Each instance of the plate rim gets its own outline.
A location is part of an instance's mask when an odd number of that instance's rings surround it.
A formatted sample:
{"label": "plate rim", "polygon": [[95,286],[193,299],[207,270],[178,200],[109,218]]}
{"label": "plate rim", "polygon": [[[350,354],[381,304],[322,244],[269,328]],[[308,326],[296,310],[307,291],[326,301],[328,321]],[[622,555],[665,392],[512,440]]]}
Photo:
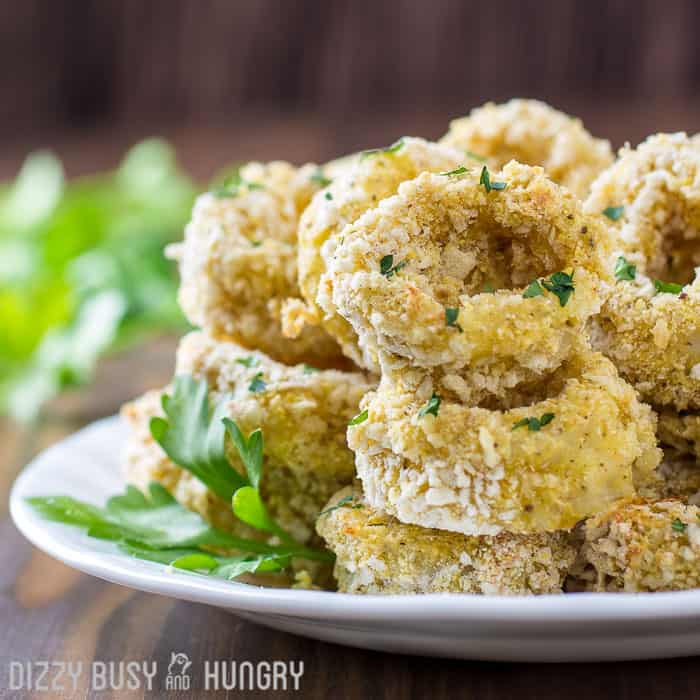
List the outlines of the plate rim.
{"label": "plate rim", "polygon": [[538,596],[508,596],[449,593],[383,595],[378,594],[364,595],[293,589],[265,588],[249,584],[221,581],[185,572],[175,572],[162,565],[139,560],[139,571],[129,571],[130,557],[115,550],[113,554],[81,549],[77,544],[63,541],[58,533],[64,528],[73,528],[44,520],[24,501],[26,497],[41,492],[31,487],[45,464],[54,460],[63,452],[77,449],[86,436],[95,432],[110,434],[124,428],[122,419],[117,415],[93,422],[38,454],[21,472],[15,480],[10,493],[10,515],[19,531],[37,548],[68,565],[90,575],[135,589],[235,610],[319,619],[367,621],[387,619],[418,622],[463,621],[503,624],[580,625],[612,625],[625,622],[652,623],[700,618],[700,590],[648,593],[595,593],[549,594]]}

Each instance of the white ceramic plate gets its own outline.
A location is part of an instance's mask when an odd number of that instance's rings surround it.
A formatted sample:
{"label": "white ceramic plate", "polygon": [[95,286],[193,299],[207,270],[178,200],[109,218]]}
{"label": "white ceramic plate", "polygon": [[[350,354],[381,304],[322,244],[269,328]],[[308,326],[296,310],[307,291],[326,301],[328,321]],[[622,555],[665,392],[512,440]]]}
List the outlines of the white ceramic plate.
{"label": "white ceramic plate", "polygon": [[700,590],[674,593],[642,594],[584,594],[532,597],[509,597],[436,594],[420,596],[356,596],[326,592],[270,589],[169,570],[162,565],[133,559],[120,553],[113,544],[87,537],[78,529],[40,519],[24,501],[29,496],[65,494],[100,505],[124,486],[118,463],[126,432],[118,417],[96,423],[43,453],[25,469],[15,484],[11,496],[11,514],[17,526],[33,544],[63,562],[94,576],[141,590],[219,607],[261,624],[318,639],[379,650],[470,659],[532,661],[594,661],[669,657],[700,654]]}

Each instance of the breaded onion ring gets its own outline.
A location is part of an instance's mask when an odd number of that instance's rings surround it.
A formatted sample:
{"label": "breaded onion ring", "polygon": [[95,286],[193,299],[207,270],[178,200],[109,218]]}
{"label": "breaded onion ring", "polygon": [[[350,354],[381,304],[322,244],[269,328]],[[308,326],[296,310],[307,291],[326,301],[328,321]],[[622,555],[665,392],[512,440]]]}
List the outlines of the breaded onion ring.
{"label": "breaded onion ring", "polygon": [[574,576],[584,583],[586,589],[603,592],[647,592],[690,589],[700,587],[700,508],[673,500],[655,502],[623,501],[587,520],[584,528],[585,540],[575,567]]}
{"label": "breaded onion ring", "polygon": [[620,379],[612,363],[599,353],[582,349],[537,386],[537,392],[525,405],[504,409],[464,405],[458,400],[445,379],[435,381],[434,372],[420,369],[385,371],[377,391],[369,393],[361,403],[368,419],[348,428],[348,445],[355,451],[357,469],[368,503],[408,523],[476,535],[497,534],[503,531],[530,533],[573,528],[577,521],[608,506],[617,498],[636,495],[635,486],[651,481],[660,456],[655,437],[655,416],[649,407],[639,402],[632,387]]}
{"label": "breaded onion ring", "polygon": [[197,201],[182,244],[170,247],[169,254],[179,261],[181,281],[179,302],[191,323],[204,328],[213,336],[233,340],[247,347],[259,349],[279,361],[289,364],[306,361],[315,366],[342,366],[344,362],[337,344],[321,329],[310,326],[293,340],[283,336],[280,319],[282,302],[289,297],[298,297],[296,232],[299,216],[321,184],[313,177],[317,172],[316,166],[308,165],[298,169],[285,162],[249,163],[240,170],[241,184],[229,193],[204,193]]}
{"label": "breaded onion ring", "polygon": [[580,120],[569,116],[540,101],[519,99],[515,99],[503,104],[488,103],[471,111],[470,115],[452,121],[448,132],[440,142],[486,160],[490,168],[497,170],[513,159],[528,165],[541,165],[552,180],[566,187],[581,199],[586,197],[591,183],[599,173],[614,160],[609,141],[595,138],[584,128]]}
{"label": "breaded onion ring", "polygon": [[596,346],[615,362],[623,376],[634,385],[645,399],[657,405],[672,406],[679,410],[700,408],[700,281],[695,278],[695,268],[700,262],[700,142],[683,134],[651,136],[635,150],[622,149],[619,160],[598,178],[584,207],[588,212],[606,212],[622,256],[619,260],[635,266],[614,288],[594,325],[593,338]]}
{"label": "breaded onion ring", "polygon": [[342,231],[340,241],[320,285],[330,284],[337,309],[352,324],[364,348],[388,351],[418,366],[445,366],[470,372],[484,371],[493,363],[520,380],[531,379],[555,368],[566,358],[588,318],[599,310],[601,278],[609,275],[608,237],[599,217],[585,216],[576,197],[548,180],[541,169],[513,163],[485,182],[484,171],[460,169],[456,174],[424,174],[400,185],[397,196],[386,199]]}
{"label": "breaded onion ring", "polygon": [[343,351],[359,365],[377,371],[376,354],[363,352],[352,328],[337,312],[333,304],[329,287],[319,289],[320,279],[326,268],[326,261],[333,253],[338,241],[338,234],[343,228],[385,198],[396,193],[399,183],[412,179],[424,171],[438,172],[451,170],[459,166],[464,159],[461,154],[451,149],[417,138],[405,137],[389,148],[364,153],[343,168],[326,189],[315,196],[301,218],[299,226],[299,281],[301,292],[307,303],[306,310],[295,304],[287,307],[287,322],[289,327],[300,328],[302,324],[294,324],[296,316],[303,322],[320,323],[341,345]]}
{"label": "breaded onion ring", "polygon": [[[328,370],[314,372],[303,366],[288,367],[272,361],[260,352],[251,352],[229,342],[218,342],[201,333],[191,333],[182,340],[177,356],[177,373],[207,380],[212,400],[216,402],[230,394],[227,415],[235,420],[246,435],[257,427],[263,430],[265,446],[263,468],[262,495],[274,517],[300,540],[306,540],[312,535],[317,514],[333,493],[353,480],[354,474],[353,454],[347,446],[345,434],[348,421],[357,413],[360,399],[372,386],[362,374]],[[126,460],[126,479],[144,489],[152,480],[161,483],[181,502],[218,526],[230,529],[240,529],[241,524],[232,518],[230,505],[211,493],[193,476],[169,461],[158,444],[150,436],[148,425],[150,418],[161,413],[159,393],[152,392],[122,410],[133,429]],[[238,468],[241,461],[230,443],[227,447],[227,457]],[[256,377],[264,383],[264,389],[254,392],[249,388]]]}
{"label": "breaded onion ring", "polygon": [[506,533],[496,536],[471,537],[455,533],[402,524],[395,518],[376,510],[363,501],[361,489],[346,488],[334,496],[317,522],[317,531],[336,555],[334,574],[341,592],[360,594],[386,594],[452,592],[504,595],[529,595],[561,592],[564,579],[575,558],[576,548],[572,535],[565,532],[519,535]]}

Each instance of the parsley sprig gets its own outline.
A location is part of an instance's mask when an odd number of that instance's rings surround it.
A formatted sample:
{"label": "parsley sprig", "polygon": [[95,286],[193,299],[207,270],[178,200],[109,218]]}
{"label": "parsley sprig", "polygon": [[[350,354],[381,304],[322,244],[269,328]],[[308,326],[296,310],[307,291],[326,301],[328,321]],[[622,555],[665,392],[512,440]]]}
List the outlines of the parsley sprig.
{"label": "parsley sprig", "polygon": [[618,206],[610,206],[604,209],[602,213],[608,218],[613,221],[617,221],[623,216],[625,207],[622,205]]}
{"label": "parsley sprig", "polygon": [[545,289],[558,297],[561,308],[565,306],[575,290],[573,279],[573,275],[561,271],[552,274],[548,280],[533,280],[524,291],[522,296],[525,298],[531,298],[544,295]]}
{"label": "parsley sprig", "polygon": [[[325,561],[332,561],[332,555],[325,551],[313,549],[295,541],[271,516],[260,494],[264,452],[264,437],[259,428],[245,436],[236,422],[224,415],[229,399],[225,398],[211,409],[207,382],[186,375],[176,377],[171,396],[164,395],[162,401],[165,416],[151,419],[151,433],[173,462],[199,479],[206,487],[231,504],[234,517],[265,534],[275,536],[280,545],[235,536],[210,526],[197,514],[183,507],[159,483],[150,484],[147,495],[130,485],[124,494],[113,497],[102,508],[65,496],[30,498],[29,503],[46,519],[83,528],[89,536],[115,541],[121,549],[132,556],[199,573],[231,579],[247,572],[278,571],[287,567],[293,557]],[[226,456],[225,446],[227,434],[241,459],[242,471],[237,471]],[[211,552],[211,548],[235,550],[241,554],[224,556]]]}
{"label": "parsley sprig", "polygon": [[529,431],[535,432],[540,430],[540,429],[553,421],[555,417],[554,413],[546,412],[540,418],[534,417],[526,417],[513,424],[512,430],[527,426]]}
{"label": "parsley sprig", "polygon": [[461,334],[464,330],[457,321],[459,314],[459,308],[445,307],[445,313],[446,325],[449,327],[456,327]]}
{"label": "parsley sprig", "polygon": [[399,151],[404,145],[404,138],[402,137],[388,147],[366,150],[361,152],[360,159],[362,160],[382,154],[393,154]]}
{"label": "parsley sprig", "polygon": [[657,293],[665,293],[677,295],[682,291],[683,285],[670,282],[664,282],[658,279],[653,280],[654,287]]}
{"label": "parsley sprig", "polygon": [[437,418],[441,402],[441,398],[434,392],[431,397],[428,401],[418,412],[418,417],[423,417],[429,414],[431,414]]}
{"label": "parsley sprig", "polygon": [[313,182],[317,184],[321,187],[326,187],[332,183],[332,179],[326,177],[322,169],[319,166],[311,175],[309,179]]}
{"label": "parsley sprig", "polygon": [[363,503],[353,503],[354,499],[354,494],[348,494],[337,502],[337,503],[321,511],[317,517],[319,518],[341,508],[359,509],[363,508]]}
{"label": "parsley sprig", "polygon": [[684,523],[678,518],[676,518],[672,521],[671,526],[674,531],[682,533],[687,529],[688,525]]}
{"label": "parsley sprig", "polygon": [[501,191],[505,189],[507,183],[499,181],[491,181],[489,172],[488,167],[484,165],[481,172],[479,184],[483,185],[487,193],[490,193],[492,190]]}
{"label": "parsley sprig", "polygon": [[624,256],[619,256],[617,259],[614,272],[616,280],[621,281],[633,281],[636,277],[636,265],[629,263]]}
{"label": "parsley sprig", "polygon": [[382,257],[380,261],[380,273],[387,278],[391,277],[408,264],[404,261],[394,265],[394,256],[390,254]]}

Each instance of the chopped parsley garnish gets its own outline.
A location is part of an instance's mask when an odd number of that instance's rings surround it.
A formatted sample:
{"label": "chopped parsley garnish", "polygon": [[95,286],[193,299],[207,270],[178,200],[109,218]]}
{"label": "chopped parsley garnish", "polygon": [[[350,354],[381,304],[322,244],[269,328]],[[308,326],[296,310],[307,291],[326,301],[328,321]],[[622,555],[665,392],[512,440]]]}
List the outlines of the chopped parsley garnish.
{"label": "chopped parsley garnish", "polygon": [[360,159],[362,160],[366,158],[375,156],[383,153],[386,154],[392,154],[397,152],[403,147],[404,143],[404,139],[402,137],[388,147],[384,148],[372,149],[361,152]]}
{"label": "chopped parsley garnish", "polygon": [[445,308],[445,313],[446,325],[450,327],[454,327],[458,329],[460,333],[463,332],[463,329],[459,323],[457,323],[457,319],[459,315],[459,308]]}
{"label": "chopped parsley garnish", "polygon": [[552,422],[555,416],[553,413],[546,412],[539,419],[536,417],[527,417],[520,420],[513,424],[512,430],[527,426],[529,431],[537,432],[543,427]]}
{"label": "chopped parsley garnish", "polygon": [[678,284],[669,282],[664,282],[654,278],[653,283],[657,293],[667,293],[677,295],[682,291],[683,285]]}
{"label": "chopped parsley garnish", "polygon": [[624,205],[618,206],[610,206],[603,210],[603,214],[608,218],[613,221],[617,221],[623,216],[624,212]]}
{"label": "chopped parsley garnish", "polygon": [[369,410],[365,409],[351,419],[348,424],[350,426],[354,426],[360,424],[364,422],[368,419],[368,411]]}
{"label": "chopped parsley garnish", "polygon": [[[278,524],[269,512],[259,493],[264,457],[264,441],[261,429],[254,430],[246,437],[235,422],[224,415],[231,397],[225,397],[215,406],[211,406],[207,382],[187,375],[174,378],[172,395],[162,395],[163,417],[152,418],[150,425],[152,435],[173,462],[193,475],[208,489],[230,503],[235,517],[255,529],[274,536],[280,544],[239,537],[211,526],[200,516],[178,503],[161,484],[152,482],[145,493],[130,485],[123,494],[110,498],[102,508],[65,496],[52,496],[27,499],[31,506],[46,519],[82,528],[92,537],[113,541],[127,555],[204,575],[233,579],[247,572],[279,571],[289,566],[292,557],[332,562],[332,555],[324,551],[310,548],[298,542]],[[235,465],[226,457],[225,440],[227,433],[237,451],[241,464]],[[215,552],[222,550],[236,550],[238,554],[226,557]]]}
{"label": "chopped parsley garnish", "polygon": [[429,414],[431,414],[437,418],[441,402],[441,398],[437,394],[433,393],[426,405],[421,408],[418,413],[418,417],[423,417]]}
{"label": "chopped parsley garnish", "polygon": [[480,177],[479,184],[483,185],[487,193],[489,193],[493,190],[499,191],[506,189],[506,182],[492,181],[491,182],[489,170],[485,164],[482,169]]}
{"label": "chopped parsley garnish", "polygon": [[314,374],[320,372],[320,370],[319,369],[304,363],[303,368],[303,374],[306,375]]}
{"label": "chopped parsley garnish", "polygon": [[226,178],[223,182],[221,186],[212,190],[212,194],[218,198],[229,198],[238,196],[243,188],[249,191],[265,189],[263,184],[245,180],[240,174],[240,171],[236,173]]}
{"label": "chopped parsley garnish", "polygon": [[539,281],[534,279],[528,286],[523,293],[523,298],[531,298],[544,295],[544,291]]}
{"label": "chopped parsley garnish", "polygon": [[252,368],[258,366],[259,362],[258,358],[254,356],[249,356],[244,358],[236,358],[236,362],[248,368]]}
{"label": "chopped parsley garnish", "polygon": [[631,281],[635,279],[636,275],[636,265],[629,263],[625,257],[621,256],[617,259],[614,271],[615,277],[618,281]]}
{"label": "chopped parsley garnish", "polygon": [[570,275],[564,272],[557,272],[552,275],[548,281],[542,281],[544,288],[554,294],[559,298],[560,306],[564,307],[573,293],[575,289],[573,282],[573,273]]}
{"label": "chopped parsley garnish", "polygon": [[322,187],[326,187],[332,183],[332,180],[326,177],[323,172],[321,168],[317,168],[315,172],[310,176],[310,180],[315,183],[316,183]]}
{"label": "chopped parsley garnish", "polygon": [[329,201],[333,199],[332,193],[329,191],[327,191],[324,196],[326,200],[330,200]]}
{"label": "chopped parsley garnish", "polygon": [[685,532],[688,526],[679,519],[675,518],[671,524],[672,529],[677,532]]}
{"label": "chopped parsley garnish", "polygon": [[450,171],[441,172],[438,174],[442,176],[453,177],[458,176],[462,174],[467,173],[469,170],[466,166],[462,166]]}
{"label": "chopped parsley garnish", "polygon": [[341,508],[346,507],[354,509],[360,509],[363,507],[362,503],[353,504],[354,497],[351,493],[341,499],[334,505],[321,511],[316,518],[319,518]]}
{"label": "chopped parsley garnish", "polygon": [[248,386],[248,390],[252,393],[257,393],[261,392],[265,390],[267,386],[266,382],[262,379],[263,375],[263,372],[258,372]]}
{"label": "chopped parsley garnish", "polygon": [[392,276],[401,269],[406,266],[407,262],[401,262],[395,265],[394,264],[394,256],[390,254],[389,255],[383,256],[380,261],[380,270],[381,274],[388,278]]}

